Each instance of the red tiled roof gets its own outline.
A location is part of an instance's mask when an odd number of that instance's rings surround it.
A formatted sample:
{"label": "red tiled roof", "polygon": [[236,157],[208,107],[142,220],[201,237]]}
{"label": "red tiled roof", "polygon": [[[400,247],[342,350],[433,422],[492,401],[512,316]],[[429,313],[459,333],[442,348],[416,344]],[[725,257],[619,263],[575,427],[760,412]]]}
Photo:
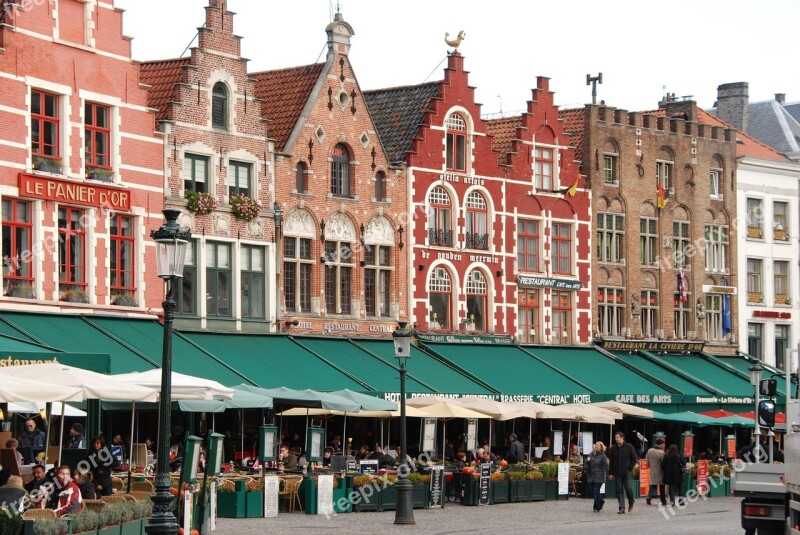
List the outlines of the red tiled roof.
{"label": "red tiled roof", "polygon": [[[737,131],[737,156],[743,156],[767,160],[780,161],[785,162],[789,160],[780,153],[767,145],[749,136],[741,131]],[[714,126],[718,126],[726,128],[734,128],[733,126],[723,121],[716,116],[700,108],[697,109],[699,123]]]}
{"label": "red tiled roof", "polygon": [[571,109],[563,109],[559,110],[559,117],[563,122],[563,129],[564,133],[570,136],[570,145],[574,147],[575,151],[575,159],[579,161],[583,160],[583,154],[582,150],[584,134],[584,124],[585,108],[573,108]]}
{"label": "red tiled roof", "polygon": [[257,73],[250,75],[256,80],[255,89],[255,97],[262,100],[262,117],[270,121],[268,128],[269,137],[276,139],[276,151],[283,151],[290,135],[298,121],[300,116],[323,69],[324,63],[315,64]]}
{"label": "red tiled roof", "polygon": [[522,123],[522,115],[489,120],[485,121],[486,133],[493,138],[492,143],[493,149],[498,152],[503,157],[512,150],[512,141],[517,138],[517,129]]}
{"label": "red tiled roof", "polygon": [[140,73],[141,83],[152,86],[148,91],[148,107],[158,109],[157,120],[173,120],[171,107],[169,103],[175,101],[176,84],[182,80],[185,66],[189,64],[191,58],[180,58],[142,63]]}

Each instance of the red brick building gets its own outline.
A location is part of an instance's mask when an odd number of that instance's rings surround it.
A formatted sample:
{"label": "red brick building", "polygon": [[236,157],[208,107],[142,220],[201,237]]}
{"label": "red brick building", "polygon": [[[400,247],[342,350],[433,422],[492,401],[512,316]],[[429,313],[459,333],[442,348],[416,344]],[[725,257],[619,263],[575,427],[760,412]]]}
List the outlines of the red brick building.
{"label": "red brick building", "polygon": [[569,133],[573,135],[587,183],[594,193],[592,210],[595,226],[593,278],[596,282],[592,330],[605,339],[654,339],[708,342],[707,351],[722,353],[734,351],[738,310],[735,297],[737,276],[736,130],[700,122],[695,102],[671,100],[654,112],[631,112],[595,104],[561,113]]}
{"label": "red brick building", "polygon": [[0,194],[2,202],[3,289],[0,308],[13,309],[85,312],[114,305],[117,312],[133,314],[145,311],[145,307],[160,308],[164,286],[155,273],[154,244],[146,237],[163,223],[163,141],[155,133],[153,113],[148,109],[147,93],[140,83],[138,66],[130,60],[130,39],[122,36],[122,13],[109,4],[91,0],[63,0],[52,2],[1,3],[3,24],[0,28],[0,90],[3,102],[0,113]]}
{"label": "red brick building", "polygon": [[539,78],[525,114],[491,121],[483,121],[463,64],[465,59],[456,51],[451,54],[441,82],[371,91],[365,95],[391,160],[405,165],[411,188],[409,264],[415,267],[409,276],[411,316],[420,332],[448,334],[490,334],[515,336],[521,342],[553,344],[584,344],[590,341],[590,193],[583,187],[568,139],[563,133],[547,78]]}
{"label": "red brick building", "polygon": [[262,102],[262,115],[269,123],[269,136],[275,141],[275,180],[276,196],[283,212],[281,268],[282,293],[279,326],[294,333],[326,333],[373,336],[387,336],[396,328],[397,320],[407,318],[407,267],[404,246],[405,217],[408,212],[406,182],[402,168],[390,165],[368,110],[349,58],[353,28],[338,14],[326,28],[328,49],[326,60],[322,63],[252,74],[256,81],[255,94]]}
{"label": "red brick building", "polygon": [[[261,118],[261,102],[257,99],[255,82],[247,72],[247,60],[241,57],[240,38],[234,34],[234,14],[227,10],[222,0],[208,0],[205,25],[199,29],[198,43],[189,57],[143,63],[141,81],[149,86],[149,106],[158,110],[158,128],[165,140],[161,157],[166,164],[166,205],[182,210],[181,223],[192,229],[194,238],[188,249],[182,284],[177,296],[176,324],[180,327],[258,332],[274,331],[276,302],[274,268],[273,164],[272,145],[267,136],[267,122]],[[244,202],[253,205],[250,213],[237,212],[237,205]]]}

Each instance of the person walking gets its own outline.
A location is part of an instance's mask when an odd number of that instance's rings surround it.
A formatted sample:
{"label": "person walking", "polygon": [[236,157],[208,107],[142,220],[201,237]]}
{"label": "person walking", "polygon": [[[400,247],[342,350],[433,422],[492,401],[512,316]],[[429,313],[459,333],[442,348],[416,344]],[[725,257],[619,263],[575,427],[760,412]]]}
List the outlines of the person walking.
{"label": "person walking", "polygon": [[594,499],[593,512],[600,512],[605,504],[604,494],[601,494],[601,488],[605,483],[609,473],[609,462],[605,453],[606,449],[604,444],[599,441],[594,444],[593,450],[589,456],[586,471],[588,483]]}
{"label": "person walking", "polygon": [[628,512],[632,512],[634,504],[634,499],[631,484],[632,477],[631,472],[638,462],[637,452],[633,446],[625,441],[625,434],[621,431],[617,431],[614,436],[615,443],[610,450],[610,474],[609,479],[614,479],[616,482],[616,492],[619,504],[618,514],[625,514],[625,499],[627,496],[628,506]]}
{"label": "person walking", "polygon": [[681,459],[678,454],[678,450],[677,445],[673,444],[669,447],[662,461],[661,467],[663,476],[662,480],[664,484],[668,485],[669,489],[670,505],[675,506],[675,496],[681,497],[682,493],[683,473],[684,471],[682,466]]}
{"label": "person walking", "polygon": [[663,479],[662,462],[665,455],[665,443],[664,439],[659,438],[653,447],[648,450],[646,456],[650,471],[650,482],[649,491],[646,500],[647,505],[651,505],[651,501],[657,491],[662,505],[666,505],[666,499]]}

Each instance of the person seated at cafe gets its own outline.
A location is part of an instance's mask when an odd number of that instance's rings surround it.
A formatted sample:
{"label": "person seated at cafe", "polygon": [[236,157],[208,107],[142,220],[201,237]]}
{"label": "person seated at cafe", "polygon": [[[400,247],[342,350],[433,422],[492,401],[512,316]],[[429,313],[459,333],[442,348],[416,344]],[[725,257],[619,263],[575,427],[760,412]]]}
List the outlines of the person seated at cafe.
{"label": "person seated at cafe", "polygon": [[0,487],[0,514],[6,514],[10,511],[18,514],[23,513],[25,509],[29,504],[27,497],[28,493],[23,486],[23,482],[20,476],[15,475],[11,475],[8,479],[7,483]]}
{"label": "person seated at cafe", "polygon": [[45,432],[38,428],[34,420],[29,418],[25,422],[25,430],[18,436],[19,447],[23,453],[25,464],[32,464],[40,453],[44,453],[45,449],[46,436]]}
{"label": "person seated at cafe", "polygon": [[455,460],[456,468],[459,470],[463,468],[468,465],[467,457],[465,452],[461,451],[459,451],[456,455],[456,462]]}
{"label": "person seated at cafe", "polygon": [[82,499],[96,499],[96,495],[92,473],[88,471],[83,472],[77,468],[73,474],[73,480],[80,490]]}
{"label": "person seated at cafe", "polygon": [[582,464],[583,462],[578,445],[576,444],[570,444],[570,451],[568,461],[573,464]]}
{"label": "person seated at cafe", "polygon": [[[113,489],[111,472],[118,464],[107,445],[104,437],[97,436],[92,439],[88,450],[86,460],[91,468],[93,479],[95,485],[96,495],[105,496],[109,496],[113,494]],[[68,473],[69,480],[72,480]]]}
{"label": "person seated at cafe", "polygon": [[278,459],[279,465],[282,464],[284,469],[288,470],[292,470],[296,468],[298,464],[298,460],[297,456],[289,452],[289,447],[285,443],[280,446]]}
{"label": "person seated at cafe", "polygon": [[447,461],[448,460],[454,459],[455,456],[455,452],[452,441],[447,441],[446,444],[444,453],[444,457]]}
{"label": "person seated at cafe", "polygon": [[57,480],[60,486],[56,495],[58,500],[55,509],[56,517],[79,512],[81,508],[82,499],[80,490],[71,477],[71,472],[69,466],[60,466],[56,471]]}
{"label": "person seated at cafe", "polygon": [[156,445],[150,436],[147,436],[144,441],[148,454],[152,454],[155,455],[156,451]]}
{"label": "person seated at cafe", "polygon": [[331,441],[330,444],[331,449],[332,448],[333,452],[341,452],[342,450],[342,440],[340,435],[336,435]]}
{"label": "person seated at cafe", "polygon": [[326,447],[323,452],[323,456],[322,465],[323,467],[327,467],[330,466],[331,462],[331,458],[335,450],[331,447]]}
{"label": "person seated at cafe", "polygon": [[17,458],[17,462],[20,466],[24,464],[23,457],[22,453],[18,449],[19,443],[17,439],[11,438],[5,442],[5,448],[9,449],[13,449],[16,457]]}
{"label": "person seated at cafe", "polygon": [[484,448],[480,447],[479,447],[472,451],[472,457],[471,461],[477,463],[481,462],[482,456],[483,456]]}
{"label": "person seated at cafe", "polygon": [[[401,448],[400,444],[395,447],[396,456],[395,454],[395,462],[398,466],[402,463]],[[409,467],[411,471],[416,471],[416,466],[414,462],[412,457],[408,454],[406,456],[406,462],[405,464]]]}
{"label": "person seated at cafe", "polygon": [[376,445],[375,449],[371,452],[368,458],[369,459],[376,460],[380,460],[384,455],[384,453],[380,446]]}
{"label": "person seated at cafe", "polygon": [[84,429],[81,423],[74,423],[71,427],[69,433],[69,438],[66,446],[64,447],[67,449],[82,449],[86,447],[85,440]]}
{"label": "person seated at cafe", "polygon": [[53,480],[47,477],[45,467],[41,464],[32,466],[32,480],[23,486],[30,496],[32,501],[32,507],[37,508],[46,508],[50,497],[50,493],[53,489]]}
{"label": "person seated at cafe", "polygon": [[356,460],[364,460],[369,459],[371,454],[368,445],[365,443],[360,444],[358,452],[354,455]]}
{"label": "person seated at cafe", "polygon": [[496,457],[492,452],[487,449],[484,449],[481,459],[480,463],[490,463],[493,467],[499,465]]}
{"label": "person seated at cafe", "polygon": [[547,448],[543,451],[541,456],[542,460],[547,461],[552,460],[551,441],[549,436],[545,436],[541,446]]}

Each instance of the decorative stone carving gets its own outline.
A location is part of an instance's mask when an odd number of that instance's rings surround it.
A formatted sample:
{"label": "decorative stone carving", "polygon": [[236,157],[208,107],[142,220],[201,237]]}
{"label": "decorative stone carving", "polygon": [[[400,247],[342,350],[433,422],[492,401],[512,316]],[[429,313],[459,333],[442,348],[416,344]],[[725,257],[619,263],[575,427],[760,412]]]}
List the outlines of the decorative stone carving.
{"label": "decorative stone carving", "polygon": [[230,220],[228,214],[214,213],[212,217],[212,225],[214,233],[220,235],[227,235],[229,231],[230,227]]}
{"label": "decorative stone carving", "polygon": [[358,240],[357,239],[355,229],[352,223],[348,217],[340,213],[335,213],[326,222],[324,239],[325,237],[326,240],[348,242],[352,243]]}
{"label": "decorative stone carving", "polygon": [[384,217],[380,216],[376,216],[369,220],[366,226],[364,239],[366,244],[371,245],[383,245],[390,246],[394,245],[394,230],[389,221]]}
{"label": "decorative stone carving", "polygon": [[257,218],[247,223],[247,229],[249,237],[258,238],[263,237],[264,227],[264,223],[261,218]]}
{"label": "decorative stone carving", "polygon": [[699,323],[705,321],[705,306],[703,297],[698,297],[696,303],[696,315]]}
{"label": "decorative stone carving", "polygon": [[194,229],[194,218],[193,214],[187,211],[188,212],[182,212],[179,217],[178,222],[181,226],[186,227],[190,229]]}
{"label": "decorative stone carving", "polygon": [[291,236],[314,238],[316,235],[316,227],[313,219],[309,213],[305,210],[295,209],[288,214],[284,223],[284,235]]}
{"label": "decorative stone carving", "polygon": [[641,314],[641,308],[640,299],[637,294],[631,294],[631,313],[634,319],[638,319]]}

